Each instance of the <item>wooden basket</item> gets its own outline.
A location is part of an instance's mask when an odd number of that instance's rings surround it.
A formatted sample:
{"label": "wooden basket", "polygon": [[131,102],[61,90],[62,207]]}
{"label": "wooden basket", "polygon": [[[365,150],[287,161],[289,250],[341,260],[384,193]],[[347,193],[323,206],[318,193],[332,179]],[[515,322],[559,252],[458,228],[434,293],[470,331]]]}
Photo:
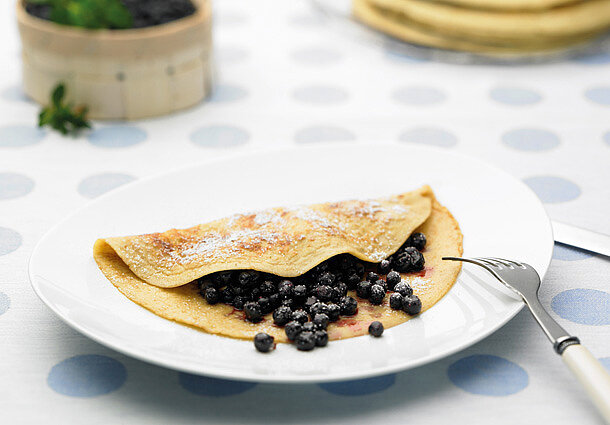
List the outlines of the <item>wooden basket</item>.
{"label": "wooden basket", "polygon": [[25,93],[42,105],[48,104],[51,91],[58,82],[66,83],[68,99],[76,104],[86,104],[89,109],[89,117],[96,119],[136,119],[162,115],[198,104],[210,92],[212,72],[211,9],[209,0],[194,0],[197,10],[193,15],[167,24],[139,29],[115,30],[89,30],[61,25],[35,17],[27,13],[22,0],[17,3],[17,18],[22,43],[23,71],[23,82]]}

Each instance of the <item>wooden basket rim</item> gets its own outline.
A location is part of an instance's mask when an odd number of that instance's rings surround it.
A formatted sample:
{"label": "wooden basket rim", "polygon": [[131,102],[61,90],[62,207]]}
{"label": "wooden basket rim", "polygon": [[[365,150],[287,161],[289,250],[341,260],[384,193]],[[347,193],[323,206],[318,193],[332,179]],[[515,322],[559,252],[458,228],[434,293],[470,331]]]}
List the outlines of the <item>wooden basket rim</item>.
{"label": "wooden basket rim", "polygon": [[54,22],[41,19],[29,14],[25,9],[25,0],[18,0],[16,10],[18,23],[37,31],[59,34],[75,38],[92,38],[104,41],[130,41],[176,34],[186,29],[205,23],[209,20],[211,12],[211,8],[208,0],[191,0],[196,7],[196,11],[191,15],[168,23],[142,28],[120,29],[115,30],[107,29],[90,29],[58,24]]}

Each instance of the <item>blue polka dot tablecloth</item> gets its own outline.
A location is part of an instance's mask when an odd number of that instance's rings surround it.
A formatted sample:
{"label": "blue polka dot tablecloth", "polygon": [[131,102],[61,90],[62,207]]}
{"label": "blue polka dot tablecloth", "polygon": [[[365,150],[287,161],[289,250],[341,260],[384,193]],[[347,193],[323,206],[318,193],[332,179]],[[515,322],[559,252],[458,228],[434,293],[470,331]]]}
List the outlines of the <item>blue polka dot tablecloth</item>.
{"label": "blue polka dot tablecloth", "polygon": [[[551,64],[498,66],[442,63],[408,56],[389,41],[375,44],[354,38],[316,12],[306,1],[257,0],[225,0],[214,3],[216,56],[219,78],[213,95],[206,104],[170,116],[131,123],[95,122],[93,130],[77,138],[64,138],[35,126],[38,107],[26,98],[20,87],[20,56],[13,1],[0,4],[0,184],[0,424],[286,424],[536,424],[601,424],[585,395],[525,311],[493,335],[462,352],[415,370],[357,381],[311,385],[275,385],[228,381],[190,375],[149,365],[107,349],[66,326],[41,303],[30,288],[26,272],[29,256],[40,237],[69,212],[107,191],[165,169],[167,164],[189,164],[235,152],[250,152],[265,147],[341,144],[347,149],[360,142],[391,141],[401,144],[427,144],[483,158],[522,180],[537,193],[552,218],[610,235],[610,52]],[[610,259],[558,244],[541,295],[542,302],[562,325],[578,336],[610,369]]]}

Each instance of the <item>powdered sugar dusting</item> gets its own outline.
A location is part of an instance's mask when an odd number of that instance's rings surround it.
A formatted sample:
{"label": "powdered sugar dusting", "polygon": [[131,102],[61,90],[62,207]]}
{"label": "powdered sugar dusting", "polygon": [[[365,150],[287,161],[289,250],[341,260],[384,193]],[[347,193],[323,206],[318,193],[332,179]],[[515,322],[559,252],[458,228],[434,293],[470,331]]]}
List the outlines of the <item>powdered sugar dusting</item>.
{"label": "powdered sugar dusting", "polygon": [[299,242],[308,239],[314,244],[324,240],[325,235],[343,239],[347,242],[346,246],[360,246],[370,261],[379,262],[390,254],[383,245],[388,243],[386,238],[380,239],[388,222],[404,217],[409,208],[396,205],[396,199],[392,199],[390,204],[384,204],[374,200],[356,200],[325,204],[284,208],[276,208],[241,214],[235,214],[210,226],[202,225],[189,229],[174,231],[179,233],[166,237],[162,234],[150,235],[154,242],[161,245],[164,259],[178,266],[192,266],[229,260],[233,262],[252,257],[253,252],[261,256],[272,249],[273,256],[292,258],[299,253],[295,249]]}

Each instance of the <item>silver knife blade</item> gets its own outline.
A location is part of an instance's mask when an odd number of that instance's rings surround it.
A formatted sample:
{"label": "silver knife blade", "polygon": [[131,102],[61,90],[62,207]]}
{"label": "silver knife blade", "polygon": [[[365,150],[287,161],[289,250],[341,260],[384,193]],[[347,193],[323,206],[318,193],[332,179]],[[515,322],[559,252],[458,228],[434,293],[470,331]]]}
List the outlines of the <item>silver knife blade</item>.
{"label": "silver knife blade", "polygon": [[577,227],[556,221],[552,221],[553,232],[555,241],[568,245],[610,257],[610,236],[608,235]]}

